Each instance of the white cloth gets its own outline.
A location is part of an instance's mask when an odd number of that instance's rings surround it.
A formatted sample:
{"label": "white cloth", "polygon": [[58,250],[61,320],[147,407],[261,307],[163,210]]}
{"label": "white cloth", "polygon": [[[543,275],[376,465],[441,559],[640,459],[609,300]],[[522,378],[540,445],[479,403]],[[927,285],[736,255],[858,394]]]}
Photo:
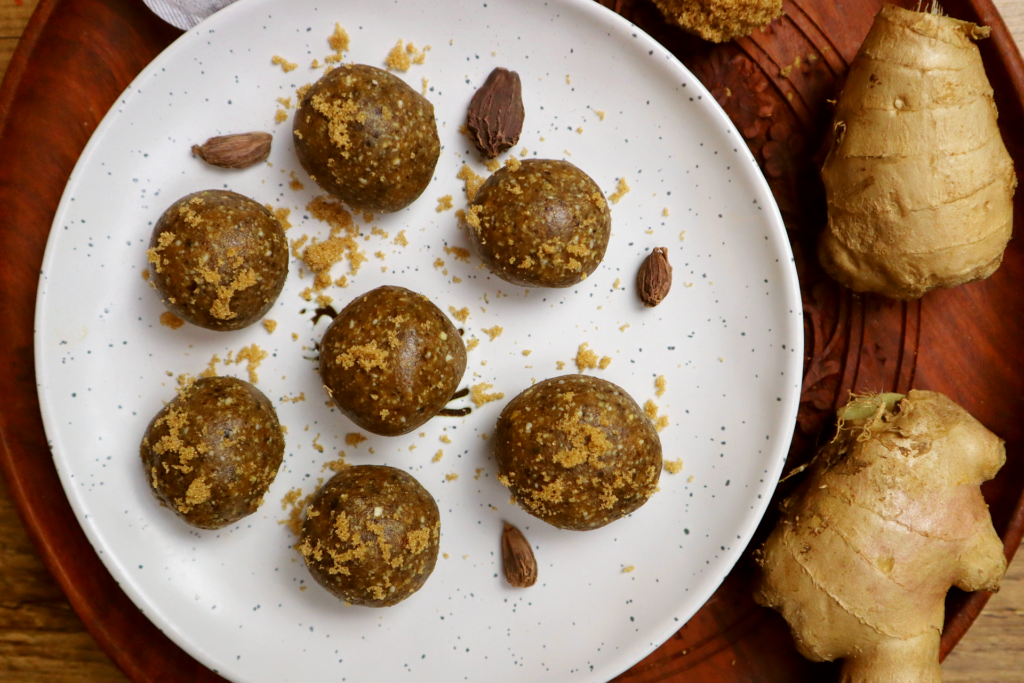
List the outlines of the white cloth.
{"label": "white cloth", "polygon": [[158,16],[168,23],[182,30],[186,30],[198,24],[204,19],[235,1],[236,0],[144,0],[145,4]]}

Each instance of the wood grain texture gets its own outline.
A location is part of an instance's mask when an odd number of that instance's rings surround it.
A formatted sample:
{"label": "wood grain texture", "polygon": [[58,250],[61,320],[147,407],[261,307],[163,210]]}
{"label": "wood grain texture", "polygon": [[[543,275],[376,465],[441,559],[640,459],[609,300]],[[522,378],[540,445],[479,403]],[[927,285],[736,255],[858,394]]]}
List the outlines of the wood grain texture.
{"label": "wood grain texture", "polygon": [[[35,553],[11,504],[6,486],[0,482],[0,681],[120,681],[125,679],[91,639]],[[1024,681],[1024,589],[1024,560],[1012,564],[1002,591],[991,600],[978,621],[942,667],[948,681]],[[723,628],[730,642],[741,642],[744,635],[756,629],[775,630],[778,634],[780,657],[792,650],[784,624],[769,611],[760,617],[730,625],[699,623],[712,617],[703,612],[675,638],[685,638],[687,628],[712,630]],[[19,7],[10,0],[0,0],[0,78],[35,1],[27,0]],[[678,670],[689,669],[688,659],[704,658],[703,671],[726,670],[736,667],[736,658],[745,659],[742,648],[712,651],[698,642],[696,647],[678,654]],[[1014,36],[1024,35],[1024,0],[997,0]],[[786,55],[764,51],[763,60],[786,64]],[[94,123],[85,121],[84,135],[76,135],[76,144],[83,144]],[[888,313],[877,307],[867,319],[876,320]],[[124,2],[126,13],[139,12],[138,8]],[[812,92],[816,84],[807,82],[800,85]],[[765,657],[763,652],[746,653],[751,658]],[[649,680],[640,673],[629,681]],[[809,118],[810,107],[796,113]],[[717,593],[714,602],[728,599]],[[98,21],[112,20],[101,15]],[[94,113],[97,121],[103,110]]]}

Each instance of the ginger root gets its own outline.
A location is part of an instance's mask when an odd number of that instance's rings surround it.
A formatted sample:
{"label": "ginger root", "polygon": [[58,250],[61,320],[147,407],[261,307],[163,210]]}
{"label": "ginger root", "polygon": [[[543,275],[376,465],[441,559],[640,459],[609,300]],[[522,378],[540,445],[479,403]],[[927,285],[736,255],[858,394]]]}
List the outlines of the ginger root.
{"label": "ginger root", "polygon": [[993,92],[974,41],[989,36],[989,28],[941,15],[940,10],[920,12],[883,5],[851,66],[836,107],[833,125],[834,141],[822,169],[828,207],[828,224],[819,242],[818,258],[830,276],[855,291],[869,291],[900,299],[918,298],[934,287],[951,287],[990,276],[999,266],[1012,230],[1012,199],[1016,182],[1012,161],[999,134]]}
{"label": "ginger root", "polygon": [[840,410],[837,435],[815,455],[808,480],[781,505],[782,518],[756,556],[764,573],[755,591],[756,602],[780,611],[790,626],[800,654],[816,662],[843,658],[843,682],[928,683],[942,681],[938,658],[946,592],[952,584],[966,591],[996,591],[1006,568],[1003,545],[994,530],[979,484],[993,477],[1005,461],[1004,443],[953,401],[939,393],[912,390],[905,397],[896,393],[857,398]]}
{"label": "ginger root", "polygon": [[653,0],[669,21],[677,24],[689,32],[697,35],[705,40],[718,43],[749,35],[756,29],[767,25],[783,13],[782,0]]}

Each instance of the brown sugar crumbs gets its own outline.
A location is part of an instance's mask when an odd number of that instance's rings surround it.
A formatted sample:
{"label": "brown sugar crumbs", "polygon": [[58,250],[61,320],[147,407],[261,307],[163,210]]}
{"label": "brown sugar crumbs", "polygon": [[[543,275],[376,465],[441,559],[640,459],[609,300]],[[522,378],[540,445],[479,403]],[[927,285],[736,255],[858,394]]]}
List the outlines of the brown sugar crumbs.
{"label": "brown sugar crumbs", "polygon": [[345,444],[354,447],[358,447],[362,443],[368,439],[360,433],[347,433],[345,439]]}
{"label": "brown sugar crumbs", "polygon": [[442,459],[444,454],[443,450],[439,449],[435,454],[432,459],[434,463],[438,462]]}
{"label": "brown sugar crumbs", "polygon": [[631,189],[624,177],[618,179],[617,189],[613,194],[609,196],[609,200],[614,204],[617,204]]}
{"label": "brown sugar crumbs", "polygon": [[258,383],[258,376],[257,371],[263,360],[270,355],[254,343],[247,347],[243,347],[237,354],[234,364],[240,364],[244,361],[247,362],[249,381],[253,384]]}
{"label": "brown sugar crumbs", "polygon": [[630,566],[627,566],[622,569],[622,573],[632,573],[635,569],[636,568],[632,565],[628,565]]}
{"label": "brown sugar crumbs", "polygon": [[276,329],[278,324],[275,320],[269,319],[264,319],[262,322],[267,331],[272,334]]}
{"label": "brown sugar crumbs", "polygon": [[494,393],[486,393],[490,389],[494,387],[491,383],[483,382],[471,387],[471,399],[478,409],[488,403],[504,398],[504,393],[500,392]]}
{"label": "brown sugar crumbs", "polygon": [[[333,265],[346,257],[349,261],[351,273],[356,274],[367,257],[359,247],[356,239],[359,233],[350,213],[343,208],[339,202],[320,196],[311,201],[306,208],[314,218],[330,225],[330,237],[322,243],[314,238],[311,244],[304,249],[301,257],[305,264],[315,275],[314,288],[323,289],[331,285],[330,270]],[[292,244],[293,254],[302,246],[303,240]]]}
{"label": "brown sugar crumbs", "polygon": [[480,341],[477,337],[471,337],[469,341],[468,341],[466,345],[467,351],[471,351],[479,345]]}
{"label": "brown sugar crumbs", "polygon": [[166,311],[160,315],[159,321],[161,325],[165,326],[173,330],[177,330],[184,325],[184,320],[169,311]]}
{"label": "brown sugar crumbs", "polygon": [[447,444],[451,444],[452,442],[450,438],[447,434],[442,434],[439,438],[439,440],[443,443]]}
{"label": "brown sugar crumbs", "polygon": [[334,32],[328,38],[328,42],[332,50],[339,54],[350,50],[350,39],[346,30],[341,27],[339,23],[335,23]]}
{"label": "brown sugar crumbs", "polygon": [[438,198],[438,205],[435,212],[439,213],[449,210],[453,208],[453,199],[452,195],[448,194]]}
{"label": "brown sugar crumbs", "polygon": [[653,422],[655,427],[659,433],[669,426],[669,419],[666,415],[658,416],[659,409],[652,399],[649,399],[644,405],[644,411],[648,418]]}
{"label": "brown sugar crumbs", "polygon": [[390,69],[401,71],[408,71],[412,64],[423,64],[426,56],[426,52],[430,50],[430,45],[426,46],[423,50],[418,50],[412,42],[405,46],[401,38],[388,54],[385,62]]}
{"label": "brown sugar crumbs", "polygon": [[288,119],[288,114],[284,109],[278,108],[275,113],[274,119],[275,123],[279,124],[282,123]]}
{"label": "brown sugar crumbs", "polygon": [[470,311],[468,307],[464,307],[461,309],[457,309],[453,306],[449,306],[449,311],[453,318],[457,320],[462,323],[466,322],[470,314]]}
{"label": "brown sugar crumbs", "polygon": [[459,476],[457,473],[450,473],[445,475],[446,482],[447,481],[454,481],[458,480]]}
{"label": "brown sugar crumbs", "polygon": [[610,364],[613,358],[606,356],[599,358],[597,354],[589,347],[589,343],[585,342],[579,345],[577,354],[574,360],[579,371],[582,372],[587,369],[593,369],[595,368],[606,369]]}
{"label": "brown sugar crumbs", "polygon": [[450,246],[445,246],[444,249],[445,253],[452,256],[457,260],[469,263],[469,261],[471,254],[468,250],[460,247]]}
{"label": "brown sugar crumbs", "polygon": [[663,464],[664,470],[672,474],[677,474],[682,471],[684,466],[682,458],[677,459],[673,461],[664,460]]}
{"label": "brown sugar crumbs", "polygon": [[296,488],[289,491],[281,500],[282,510],[287,510],[291,506],[288,518],[284,520],[279,520],[278,524],[288,525],[288,527],[296,537],[301,536],[302,520],[302,514],[308,503],[315,497],[315,492],[309,494],[303,498],[301,488]]}
{"label": "brown sugar crumbs", "polygon": [[481,330],[489,336],[491,341],[493,341],[503,333],[503,328],[497,325],[496,325],[491,328],[484,328]]}
{"label": "brown sugar crumbs", "polygon": [[655,381],[656,390],[656,394],[659,398],[665,393],[667,386],[667,381],[666,376],[662,375],[657,377]]}
{"label": "brown sugar crumbs", "polygon": [[278,55],[274,55],[271,60],[273,65],[280,65],[285,73],[287,73],[297,68],[298,64],[289,61]]}
{"label": "brown sugar crumbs", "polygon": [[457,175],[457,178],[465,181],[465,191],[467,198],[471,201],[474,199],[477,192],[484,182],[486,180],[474,172],[468,165],[464,163]]}
{"label": "brown sugar crumbs", "polygon": [[408,246],[409,242],[406,236],[406,230],[401,230],[396,236],[393,243],[403,247]]}

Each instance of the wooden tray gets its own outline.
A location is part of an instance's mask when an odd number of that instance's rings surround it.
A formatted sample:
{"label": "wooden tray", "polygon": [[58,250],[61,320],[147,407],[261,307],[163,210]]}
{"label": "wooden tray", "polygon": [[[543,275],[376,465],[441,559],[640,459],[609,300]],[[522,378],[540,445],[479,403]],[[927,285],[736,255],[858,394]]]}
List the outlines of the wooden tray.
{"label": "wooden tray", "polygon": [[[817,168],[830,99],[882,3],[878,0],[786,0],[786,16],[748,38],[715,47],[667,26],[649,0],[600,0],[666,44],[709,88],[738,126],[762,166],[786,220],[801,281],[805,319],[805,364],[802,402],[789,465],[805,461],[836,406],[850,391],[928,389],[946,392],[1007,442],[1008,462],[996,479],[982,487],[1009,558],[1024,534],[1024,360],[1019,342],[1024,336],[1024,247],[1012,241],[999,272],[985,282],[931,294],[909,304],[853,295],[828,279],[817,265],[812,245],[824,222],[824,201]],[[72,168],[98,122],[133,77],[179,34],[134,0],[41,0],[0,88],[0,223],[0,379],[0,463],[26,527],[41,556],[98,643],[134,681],[221,681],[171,642],[127,598],[102,565],[74,517],[54,470],[40,419],[33,365],[33,314],[39,270],[52,218]],[[778,681],[835,679],[834,666],[809,664],[796,653],[785,624],[775,612],[757,607],[750,596],[754,570],[748,553],[698,614],[658,650],[616,680],[631,683],[662,681]],[[979,44],[1001,116],[1003,137],[1019,169],[1024,167],[1024,129],[1005,124],[1024,121],[1024,65],[1014,42],[990,0],[945,0],[948,14],[992,27],[992,38]],[[984,607],[988,593],[966,595],[955,590],[949,595],[942,653],[948,653]],[[775,522],[770,511],[754,540],[758,544]],[[1018,192],[1014,216],[1019,222],[1024,201]],[[787,483],[776,495],[786,495],[793,484]]]}

